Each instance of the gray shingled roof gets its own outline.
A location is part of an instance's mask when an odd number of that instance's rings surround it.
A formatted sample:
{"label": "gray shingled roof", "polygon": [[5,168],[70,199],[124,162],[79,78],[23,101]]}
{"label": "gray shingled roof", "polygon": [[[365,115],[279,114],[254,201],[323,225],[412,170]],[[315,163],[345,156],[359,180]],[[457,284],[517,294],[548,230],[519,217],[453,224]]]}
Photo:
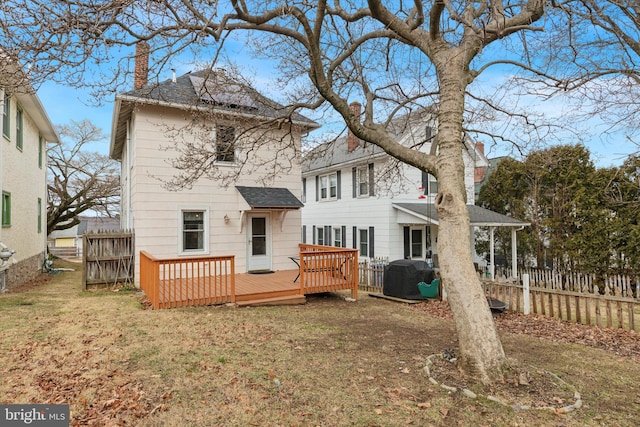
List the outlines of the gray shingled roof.
{"label": "gray shingled roof", "polygon": [[237,186],[235,187],[252,209],[297,209],[304,206],[302,202],[295,197],[291,191],[285,188],[250,187],[242,186]]}
{"label": "gray shingled roof", "polygon": [[[491,226],[514,227],[528,226],[530,224],[496,212],[474,205],[467,205],[471,224],[473,226]],[[425,217],[437,224],[438,220],[438,215],[434,204],[426,203],[393,203],[393,206],[407,212],[416,214],[420,216]]]}
{"label": "gray shingled roof", "polygon": [[[343,136],[333,140],[319,145],[311,150],[304,156],[302,166],[303,173],[360,160],[367,160],[384,154],[384,151],[379,147],[375,145],[361,141],[356,149],[350,152],[347,150],[347,137]],[[394,117],[388,124],[386,128],[393,137],[398,141],[413,133],[412,141],[415,143],[419,140],[424,143],[425,132],[425,128],[433,118],[434,112],[432,108],[424,108],[419,110],[414,111]]]}
{"label": "gray shingled roof", "polygon": [[[259,119],[271,119],[286,118],[288,114],[288,108],[262,95],[254,89],[223,71],[207,69],[185,75],[156,84],[117,95],[113,121],[111,155],[115,159],[121,158],[121,152],[126,136],[126,123],[136,104],[147,104],[162,105],[175,108],[192,109],[203,109],[248,117],[255,117]],[[310,130],[320,127],[318,123],[294,112],[291,117],[294,123]]]}

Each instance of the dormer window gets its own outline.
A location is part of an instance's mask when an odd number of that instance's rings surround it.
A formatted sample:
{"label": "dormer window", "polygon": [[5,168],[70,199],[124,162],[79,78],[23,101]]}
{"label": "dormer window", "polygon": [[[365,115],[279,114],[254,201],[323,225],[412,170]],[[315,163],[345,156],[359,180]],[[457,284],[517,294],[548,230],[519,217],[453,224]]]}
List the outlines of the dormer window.
{"label": "dormer window", "polygon": [[235,147],[235,128],[230,126],[225,126],[219,125],[216,130],[216,162],[233,162],[236,160]]}

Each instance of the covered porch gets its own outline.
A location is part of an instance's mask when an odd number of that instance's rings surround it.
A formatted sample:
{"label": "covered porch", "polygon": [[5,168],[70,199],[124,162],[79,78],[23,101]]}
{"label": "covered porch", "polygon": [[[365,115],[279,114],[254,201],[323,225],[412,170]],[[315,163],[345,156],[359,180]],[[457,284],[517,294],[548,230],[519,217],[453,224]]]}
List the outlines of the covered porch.
{"label": "covered porch", "polygon": [[[470,227],[484,227],[488,228],[490,249],[489,247],[489,268],[491,280],[495,280],[495,229],[498,227],[505,227],[511,230],[512,247],[514,248],[512,255],[513,275],[517,278],[517,232],[530,224],[502,214],[474,205],[467,205],[470,222]],[[417,223],[427,225],[438,226],[439,222],[437,211],[433,203],[410,203],[396,202],[391,205],[398,211],[398,223]],[[473,247],[469,249],[475,251]]]}
{"label": "covered porch", "polygon": [[273,304],[292,304],[305,302],[305,295],[342,290],[350,290],[352,299],[357,299],[358,281],[358,250],[314,245],[299,244],[299,255],[293,257],[292,270],[281,270],[260,274],[245,273],[235,274],[235,256],[157,259],[145,251],[140,251],[140,288],[144,291],[155,309],[188,306],[223,304],[232,303],[239,306]]}

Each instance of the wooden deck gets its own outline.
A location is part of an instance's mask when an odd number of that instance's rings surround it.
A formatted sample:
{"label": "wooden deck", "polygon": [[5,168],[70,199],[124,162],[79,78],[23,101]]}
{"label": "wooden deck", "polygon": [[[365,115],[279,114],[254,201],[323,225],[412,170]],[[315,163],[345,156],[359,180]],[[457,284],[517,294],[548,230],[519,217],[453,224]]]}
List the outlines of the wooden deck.
{"label": "wooden deck", "polygon": [[245,273],[235,274],[234,256],[157,259],[144,251],[140,252],[140,287],[146,293],[154,309],[185,306],[208,305],[234,303],[240,306],[274,304],[297,304],[306,302],[305,294],[309,294],[351,289],[353,299],[357,298],[357,250],[305,245],[308,250],[300,250],[300,269],[284,270],[259,274]]}

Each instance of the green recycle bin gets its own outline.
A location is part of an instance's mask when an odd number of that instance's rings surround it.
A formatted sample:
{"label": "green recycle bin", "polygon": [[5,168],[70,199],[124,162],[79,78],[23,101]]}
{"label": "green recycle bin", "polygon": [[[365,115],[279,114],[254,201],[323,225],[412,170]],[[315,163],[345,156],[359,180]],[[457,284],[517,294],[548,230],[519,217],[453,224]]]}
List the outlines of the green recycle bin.
{"label": "green recycle bin", "polygon": [[426,282],[421,282],[417,285],[421,295],[425,298],[437,298],[439,294],[439,289],[440,279],[435,278],[430,284],[424,283]]}

